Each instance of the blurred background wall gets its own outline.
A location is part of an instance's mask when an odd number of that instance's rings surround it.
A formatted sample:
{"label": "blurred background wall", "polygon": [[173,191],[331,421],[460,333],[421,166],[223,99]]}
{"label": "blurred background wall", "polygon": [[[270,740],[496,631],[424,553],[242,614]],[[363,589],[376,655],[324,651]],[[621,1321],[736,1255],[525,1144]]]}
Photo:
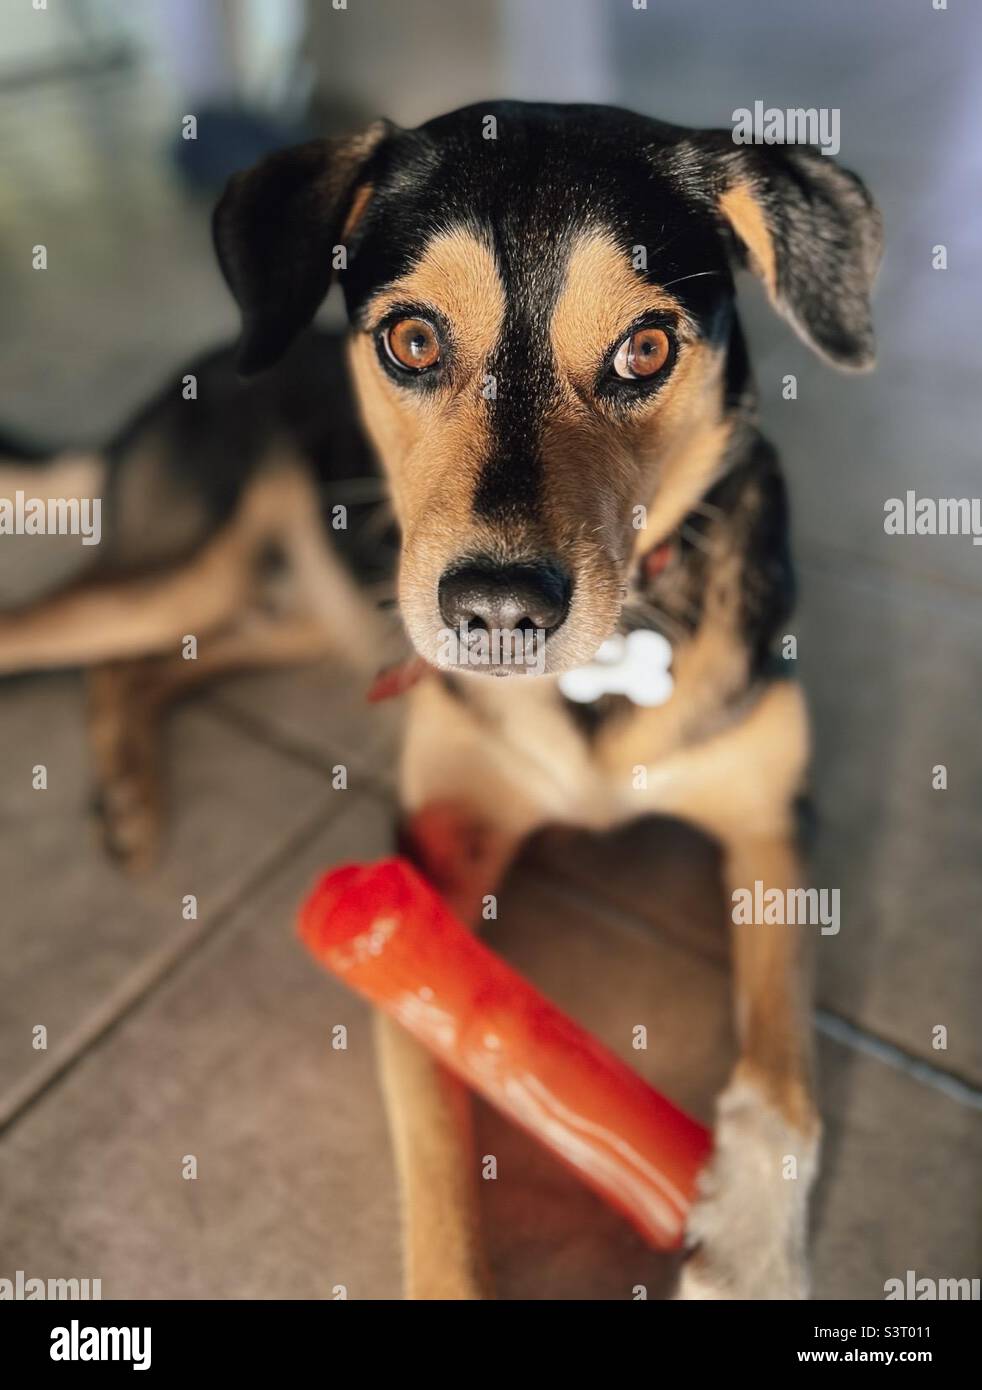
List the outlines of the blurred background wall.
{"label": "blurred background wall", "polygon": [[[209,205],[228,169],[297,134],[349,126],[383,113],[405,125],[482,96],[611,101],[684,123],[726,126],[738,105],[829,106],[841,109],[842,160],[866,174],[886,211],[890,247],[881,292],[885,300],[904,286],[904,340],[913,344],[926,329],[921,281],[910,269],[925,246],[947,238],[962,265],[980,263],[978,220],[965,216],[964,195],[982,174],[981,101],[971,46],[982,36],[982,9],[972,5],[938,13],[929,0],[741,0],[655,0],[643,10],[627,0],[381,0],[292,0],[51,0],[39,11],[26,0],[3,0],[0,71],[0,270],[5,307],[0,344],[16,351],[8,367],[5,413],[82,433],[103,431],[172,361],[233,327],[229,305],[212,267],[206,227]],[[41,287],[22,251],[43,234],[54,243],[46,283]],[[179,142],[180,117],[198,115],[198,146]],[[963,289],[939,278],[930,293],[952,291],[944,311],[958,313]],[[112,389],[102,389],[106,370],[114,372]],[[38,382],[57,387],[39,398]]]}

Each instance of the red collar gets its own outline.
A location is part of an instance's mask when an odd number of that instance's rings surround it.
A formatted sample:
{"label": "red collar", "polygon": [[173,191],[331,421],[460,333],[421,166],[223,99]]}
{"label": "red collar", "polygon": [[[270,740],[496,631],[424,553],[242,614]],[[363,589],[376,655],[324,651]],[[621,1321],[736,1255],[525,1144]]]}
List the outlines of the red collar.
{"label": "red collar", "polygon": [[366,698],[368,702],[375,703],[402,695],[432,669],[422,657],[413,655],[398,663],[384,668],[378,673],[367,692]]}
{"label": "red collar", "polygon": [[676,546],[676,542],[674,536],[663,541],[642,556],[640,566],[643,579],[647,581],[653,580],[662,573],[674,557]]}

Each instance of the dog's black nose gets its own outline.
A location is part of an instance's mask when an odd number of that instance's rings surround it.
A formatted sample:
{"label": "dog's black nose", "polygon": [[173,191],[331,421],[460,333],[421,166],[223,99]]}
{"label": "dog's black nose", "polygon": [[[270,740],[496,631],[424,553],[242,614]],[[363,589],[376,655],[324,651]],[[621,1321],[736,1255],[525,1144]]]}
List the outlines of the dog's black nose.
{"label": "dog's black nose", "polygon": [[465,625],[472,630],[533,630],[551,633],[561,625],[568,613],[571,589],[570,577],[557,564],[550,562],[528,562],[497,566],[493,561],[475,560],[447,570],[439,582],[438,599],[441,614],[448,627],[456,631]]}

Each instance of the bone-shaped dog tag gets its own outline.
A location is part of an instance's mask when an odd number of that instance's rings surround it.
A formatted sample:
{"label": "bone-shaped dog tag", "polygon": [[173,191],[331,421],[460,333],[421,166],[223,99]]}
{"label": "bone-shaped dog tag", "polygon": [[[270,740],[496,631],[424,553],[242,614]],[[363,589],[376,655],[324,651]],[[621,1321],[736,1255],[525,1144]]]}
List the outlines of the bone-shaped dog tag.
{"label": "bone-shaped dog tag", "polygon": [[597,651],[594,662],[561,674],[558,682],[562,694],[576,703],[589,703],[606,694],[623,694],[640,707],[654,707],[664,703],[671,697],[674,681],[669,669],[672,657],[672,646],[662,634],[649,630],[636,630],[626,636],[616,635],[606,640]]}

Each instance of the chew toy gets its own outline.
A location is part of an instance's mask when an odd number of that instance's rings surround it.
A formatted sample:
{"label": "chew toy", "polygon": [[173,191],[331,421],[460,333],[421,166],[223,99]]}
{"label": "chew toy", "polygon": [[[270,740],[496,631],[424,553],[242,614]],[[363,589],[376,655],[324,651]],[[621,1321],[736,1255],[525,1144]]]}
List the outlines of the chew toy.
{"label": "chew toy", "polygon": [[438,892],[404,859],[392,858],[373,865],[349,865],[331,871],[321,879],[300,912],[299,934],[318,961],[378,1007],[388,1012],[470,1086],[554,1151],[596,1191],[629,1218],[654,1247],[671,1250],[680,1243],[699,1168],[709,1153],[709,1132],[652,1089],[642,1078],[555,1006],[457,921]]}

